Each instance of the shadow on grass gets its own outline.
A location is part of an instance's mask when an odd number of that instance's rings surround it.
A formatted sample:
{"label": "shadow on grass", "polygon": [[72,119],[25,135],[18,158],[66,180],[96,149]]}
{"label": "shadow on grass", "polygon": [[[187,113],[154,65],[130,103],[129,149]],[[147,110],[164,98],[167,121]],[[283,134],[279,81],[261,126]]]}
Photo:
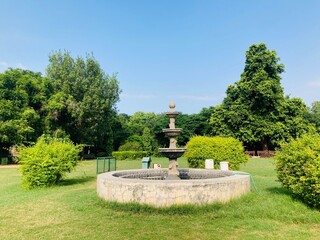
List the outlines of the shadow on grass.
{"label": "shadow on grass", "polygon": [[273,187],[271,188],[267,188],[266,190],[271,193],[273,194],[284,195],[290,196],[292,197],[294,196],[291,190],[281,187]]}
{"label": "shadow on grass", "polygon": [[159,215],[173,216],[177,215],[182,216],[191,215],[213,211],[220,210],[223,206],[223,204],[218,204],[220,203],[206,205],[202,206],[190,205],[185,205],[165,207],[158,208],[148,205],[144,204],[132,203],[124,203],[110,202],[100,199],[99,204],[102,208],[112,209],[112,210],[124,212],[129,212],[137,214],[141,214],[152,215],[152,214]]}
{"label": "shadow on grass", "polygon": [[304,201],[303,197],[293,193],[291,190],[281,187],[274,187],[272,188],[268,188],[267,191],[273,194],[281,195],[290,197],[294,202],[298,202],[306,206],[310,209],[318,209]]}
{"label": "shadow on grass", "polygon": [[85,177],[69,179],[64,179],[60,181],[58,185],[61,186],[66,186],[79,184],[83,184],[87,182],[91,181],[95,179],[95,177],[91,176],[87,176]]}

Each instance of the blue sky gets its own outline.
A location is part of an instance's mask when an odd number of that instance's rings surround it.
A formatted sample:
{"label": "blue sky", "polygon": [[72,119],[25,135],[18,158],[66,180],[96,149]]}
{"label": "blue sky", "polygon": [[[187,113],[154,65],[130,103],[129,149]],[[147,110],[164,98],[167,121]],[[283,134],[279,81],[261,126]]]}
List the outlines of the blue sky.
{"label": "blue sky", "polygon": [[116,0],[112,1],[56,0],[47,1],[35,0],[0,0],[0,73],[9,67],[24,68],[45,73],[45,69],[48,64],[48,56],[53,50],[67,50],[75,57],[80,56],[85,57],[86,53],[92,53],[107,74],[117,73],[122,91],[121,100],[118,105],[119,112],[130,114],[139,111],[160,113],[168,110],[168,103],[172,101],[176,102],[176,110],[189,114],[199,112],[202,108],[220,104],[224,97],[227,86],[239,80],[245,61],[245,53],[251,44],[265,42],[270,50],[275,50],[287,70],[282,76],[282,85],[286,93],[293,97],[300,97],[308,105],[320,98],[320,1],[314,0],[196,0]]}

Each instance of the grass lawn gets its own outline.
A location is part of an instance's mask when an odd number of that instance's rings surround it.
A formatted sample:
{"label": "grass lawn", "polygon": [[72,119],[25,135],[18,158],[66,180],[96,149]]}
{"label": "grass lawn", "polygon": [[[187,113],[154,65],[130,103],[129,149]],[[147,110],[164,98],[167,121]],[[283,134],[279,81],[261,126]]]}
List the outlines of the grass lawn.
{"label": "grass lawn", "polygon": [[[45,189],[25,190],[21,189],[20,182],[21,175],[16,168],[6,168],[0,167],[0,239],[122,239],[263,239],[320,239],[320,212],[309,208],[299,201],[292,198],[289,192],[281,187],[280,183],[276,181],[276,176],[272,159],[251,159],[241,170],[249,173],[253,176],[259,192],[254,191],[239,199],[226,204],[214,204],[203,207],[196,207],[188,206],[165,209],[159,209],[133,204],[118,204],[105,202],[97,197],[96,188],[95,161],[81,161],[76,172],[70,173],[59,186]],[[141,161],[118,161],[118,169],[141,168]],[[153,163],[160,163],[165,168],[169,162],[164,158],[153,159]],[[181,167],[188,167],[184,158],[178,160]]]}

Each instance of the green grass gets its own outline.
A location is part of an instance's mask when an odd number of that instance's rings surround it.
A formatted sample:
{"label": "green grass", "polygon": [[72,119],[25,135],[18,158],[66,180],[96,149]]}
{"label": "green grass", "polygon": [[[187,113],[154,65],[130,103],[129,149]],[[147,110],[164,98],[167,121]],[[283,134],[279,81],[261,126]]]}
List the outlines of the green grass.
{"label": "green grass", "polygon": [[[253,192],[239,199],[226,204],[214,204],[202,207],[187,206],[156,209],[145,205],[108,203],[98,198],[96,194],[96,188],[95,161],[85,161],[80,163],[76,172],[70,173],[59,186],[45,189],[23,190],[20,185],[21,174],[16,169],[0,168],[0,239],[126,239],[320,239],[320,212],[309,208],[299,201],[291,197],[290,192],[282,188],[276,178],[272,159],[251,159],[241,170],[250,173],[253,177],[259,192]],[[118,169],[141,168],[141,161],[118,161]],[[168,160],[161,158],[153,158],[153,163],[160,163],[163,167],[168,165]],[[180,167],[187,167],[186,159],[179,159]]]}

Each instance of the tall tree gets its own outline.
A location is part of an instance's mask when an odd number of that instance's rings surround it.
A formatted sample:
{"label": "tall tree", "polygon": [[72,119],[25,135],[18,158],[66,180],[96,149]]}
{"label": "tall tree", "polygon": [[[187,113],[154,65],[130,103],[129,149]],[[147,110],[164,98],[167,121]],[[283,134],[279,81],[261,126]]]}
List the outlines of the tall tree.
{"label": "tall tree", "polygon": [[281,79],[280,74],[284,72],[284,65],[280,63],[275,51],[270,51],[264,43],[251,45],[246,53],[245,67],[240,80],[233,85],[229,86],[226,92],[227,95],[223,101],[223,103],[215,108],[210,121],[213,129],[212,133],[216,135],[227,135],[235,137],[242,141],[248,148],[256,148],[254,149],[273,147],[277,145],[280,140],[287,140],[288,138],[298,136],[309,129],[307,122],[303,118],[306,108],[305,104],[301,100],[285,98],[283,89],[280,83]]}
{"label": "tall tree", "polygon": [[90,145],[93,145],[110,153],[113,148],[113,135],[112,128],[116,113],[116,104],[119,100],[120,89],[116,75],[110,76],[104,73],[99,64],[92,55],[87,55],[85,59],[78,57],[74,60],[68,52],[57,51],[49,56],[49,64],[47,68],[47,75],[53,82],[55,93],[50,99],[46,109],[48,113],[47,118],[47,126],[48,130],[53,131],[60,129],[68,133],[74,142]]}
{"label": "tall tree", "polygon": [[42,77],[40,73],[33,72],[28,70],[16,69],[10,69],[0,74],[0,142],[4,145],[18,144],[31,142],[35,142],[38,137],[43,133],[43,123],[42,118],[43,112],[43,108],[52,92],[52,87],[48,79]]}

